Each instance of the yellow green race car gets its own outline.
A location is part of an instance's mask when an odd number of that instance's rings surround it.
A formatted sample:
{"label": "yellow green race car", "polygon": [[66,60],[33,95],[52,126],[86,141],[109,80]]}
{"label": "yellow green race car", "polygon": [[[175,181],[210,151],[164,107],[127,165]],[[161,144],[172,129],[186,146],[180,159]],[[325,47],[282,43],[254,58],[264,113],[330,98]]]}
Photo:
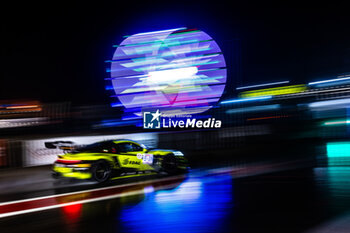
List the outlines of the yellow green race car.
{"label": "yellow green race car", "polygon": [[[63,155],[59,155],[53,166],[53,177],[57,178],[64,177],[83,179],[91,179],[100,182],[104,182],[110,179],[117,179],[123,177],[130,177],[157,174],[163,172],[170,174],[174,174],[188,171],[188,162],[182,152],[174,150],[150,149],[143,145],[131,140],[110,140],[95,143],[87,146],[69,148],[69,146],[64,145],[59,147],[65,149],[70,149],[69,153]],[[55,148],[55,143],[45,143],[47,148]]]}

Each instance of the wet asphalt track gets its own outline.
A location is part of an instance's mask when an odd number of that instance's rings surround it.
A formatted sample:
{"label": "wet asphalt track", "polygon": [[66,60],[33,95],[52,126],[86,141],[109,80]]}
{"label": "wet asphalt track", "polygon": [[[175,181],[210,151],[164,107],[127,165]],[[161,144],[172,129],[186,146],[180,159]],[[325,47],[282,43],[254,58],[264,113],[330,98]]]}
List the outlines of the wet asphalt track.
{"label": "wet asphalt track", "polygon": [[[194,171],[187,176],[177,178],[157,186],[155,176],[148,179],[131,179],[111,183],[101,187],[95,184],[87,183],[53,183],[51,178],[47,179],[40,175],[35,185],[22,184],[22,188],[14,183],[7,190],[3,185],[0,194],[1,202],[48,195],[58,195],[68,192],[75,192],[88,189],[97,189],[122,185],[128,185],[120,192],[128,195],[121,195],[115,198],[86,203],[81,203],[35,212],[0,218],[0,232],[137,232],[314,232],[350,232],[350,183],[350,167],[299,168],[294,170],[269,172],[257,172],[253,167],[240,172],[232,172],[221,170],[215,173],[204,169]],[[92,191],[79,193],[79,198],[88,198]],[[59,201],[70,201],[71,196],[61,196]],[[39,168],[37,171],[28,171],[28,175],[42,174]],[[2,175],[0,183],[6,181]],[[138,181],[139,185],[130,185]],[[12,175],[6,180],[14,179]]]}

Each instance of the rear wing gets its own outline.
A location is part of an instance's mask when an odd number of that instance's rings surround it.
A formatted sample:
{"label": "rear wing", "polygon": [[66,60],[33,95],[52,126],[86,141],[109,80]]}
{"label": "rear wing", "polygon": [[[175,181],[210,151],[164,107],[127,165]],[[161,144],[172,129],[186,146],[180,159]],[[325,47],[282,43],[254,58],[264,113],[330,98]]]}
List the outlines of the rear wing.
{"label": "rear wing", "polygon": [[45,142],[45,147],[48,149],[60,149],[65,151],[69,151],[73,150],[79,146],[74,143],[75,142],[69,141],[55,141],[51,142]]}

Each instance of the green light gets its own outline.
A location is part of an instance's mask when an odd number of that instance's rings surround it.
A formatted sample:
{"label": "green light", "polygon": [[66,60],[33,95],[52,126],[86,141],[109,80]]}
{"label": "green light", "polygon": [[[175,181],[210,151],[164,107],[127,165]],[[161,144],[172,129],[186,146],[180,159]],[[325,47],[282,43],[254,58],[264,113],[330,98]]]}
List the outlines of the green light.
{"label": "green light", "polygon": [[191,31],[179,32],[175,33],[177,32],[171,34],[170,36],[179,35],[188,34],[192,33],[199,32],[199,30],[193,30]]}
{"label": "green light", "polygon": [[350,142],[333,142],[331,143],[327,143],[327,157],[330,158],[348,157],[350,157]]}
{"label": "green light", "polygon": [[264,96],[273,96],[282,95],[299,93],[303,92],[307,90],[307,86],[303,84],[299,84],[301,85],[295,85],[280,87],[271,88],[255,90],[242,92],[239,96],[242,98],[248,98]]}

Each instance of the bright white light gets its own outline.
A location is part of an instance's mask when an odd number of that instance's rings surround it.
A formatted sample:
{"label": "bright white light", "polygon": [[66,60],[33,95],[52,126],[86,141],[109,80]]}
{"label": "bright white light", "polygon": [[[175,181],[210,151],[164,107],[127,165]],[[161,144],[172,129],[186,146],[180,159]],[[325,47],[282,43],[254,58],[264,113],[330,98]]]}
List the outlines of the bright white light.
{"label": "bright white light", "polygon": [[187,201],[193,201],[199,198],[202,192],[202,182],[198,181],[189,181],[184,183],[183,183],[176,188],[177,189],[169,190],[164,190],[156,193],[155,195],[155,199],[156,203],[183,203]]}
{"label": "bright white light", "polygon": [[325,83],[334,82],[348,80],[350,79],[350,77],[346,77],[344,78],[340,78],[327,80],[312,82],[308,83],[308,85],[322,84]]}
{"label": "bright white light", "polygon": [[181,27],[179,28],[164,30],[156,31],[143,33],[139,33],[133,36],[142,36],[154,34],[164,33],[171,32],[179,30],[184,30],[188,28],[185,27]]}
{"label": "bright white light", "polygon": [[0,128],[8,128],[23,127],[37,125],[45,124],[47,119],[47,118],[42,117],[38,117],[36,118],[28,118],[10,119],[4,119],[0,120]]}
{"label": "bright white light", "polygon": [[149,83],[154,83],[161,84],[166,83],[164,84],[174,83],[177,81],[181,80],[192,79],[194,75],[196,75],[198,71],[198,67],[186,67],[184,68],[172,69],[164,70],[149,72],[148,75],[146,82]]}
{"label": "bright white light", "polygon": [[236,99],[223,101],[219,104],[227,104],[234,103],[247,102],[252,101],[265,100],[270,99],[273,97],[271,96],[264,96],[260,97],[256,97],[248,98]]}
{"label": "bright white light", "polygon": [[155,191],[153,186],[146,186],[148,187],[144,187],[144,192],[145,194],[154,192]]}
{"label": "bright white light", "polygon": [[184,154],[180,151],[175,151],[172,153],[176,156],[184,156]]}
{"label": "bright white light", "polygon": [[350,103],[350,98],[348,98],[346,99],[330,100],[326,101],[322,101],[310,103],[309,106],[310,108],[323,107],[336,106],[338,107],[340,105],[349,105]]}
{"label": "bright white light", "polygon": [[324,125],[333,125],[346,124],[350,124],[350,120],[345,120],[347,121],[339,121],[329,122],[325,122]]}

